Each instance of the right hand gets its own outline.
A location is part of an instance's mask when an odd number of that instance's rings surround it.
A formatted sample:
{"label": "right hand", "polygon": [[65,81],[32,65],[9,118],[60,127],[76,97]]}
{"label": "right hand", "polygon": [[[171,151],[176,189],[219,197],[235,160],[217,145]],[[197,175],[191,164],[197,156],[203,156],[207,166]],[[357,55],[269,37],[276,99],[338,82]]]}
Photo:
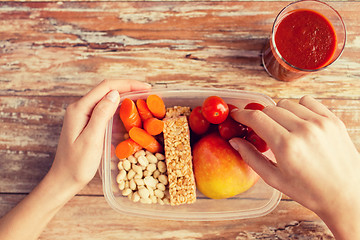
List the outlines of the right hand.
{"label": "right hand", "polygon": [[[243,158],[267,183],[316,213],[320,216],[338,238],[360,239],[360,231],[358,227],[360,220],[360,156],[350,138],[343,122],[324,106],[311,97],[306,96],[300,99],[299,104],[286,100],[282,100],[275,106],[264,107],[263,111],[255,110],[238,110],[231,113],[235,120],[252,128],[269,146],[276,158],[276,162],[272,161],[259,152],[249,142],[238,138],[230,140],[231,145],[238,150]],[[347,225],[345,230],[341,226]]]}

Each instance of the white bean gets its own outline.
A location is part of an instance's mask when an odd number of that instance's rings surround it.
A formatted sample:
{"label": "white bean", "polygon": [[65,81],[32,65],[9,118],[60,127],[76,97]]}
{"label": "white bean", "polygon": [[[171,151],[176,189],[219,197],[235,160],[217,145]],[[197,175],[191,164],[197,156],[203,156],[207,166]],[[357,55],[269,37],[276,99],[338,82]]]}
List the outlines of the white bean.
{"label": "white bean", "polygon": [[131,201],[133,193],[133,192],[132,192],[127,196]]}
{"label": "white bean", "polygon": [[134,192],[132,195],[131,200],[134,202],[138,202],[140,199],[139,193],[138,192]]}
{"label": "white bean", "polygon": [[142,167],[135,164],[133,164],[132,167],[133,170],[138,174],[142,173]]}
{"label": "white bean", "polygon": [[117,176],[116,180],[118,184],[121,180],[124,180],[126,176],[126,171],[122,169]]}
{"label": "white bean", "polygon": [[123,165],[122,162],[124,161],[119,161],[117,166],[119,170],[122,170],[123,169]]}
{"label": "white bean", "polygon": [[150,204],[152,203],[151,199],[149,197],[147,198],[140,198],[140,201],[141,203]]}
{"label": "white bean", "polygon": [[143,172],[142,171],[140,172],[133,177],[136,178],[142,179],[143,177]]}
{"label": "white bean", "polygon": [[133,178],[135,178],[133,177],[137,174],[136,173],[133,169],[130,169],[127,175],[127,179],[130,180]]}
{"label": "white bean", "polygon": [[160,205],[164,205],[164,201],[162,199],[158,198],[157,201]]}
{"label": "white bean", "polygon": [[164,191],[162,191],[158,189],[157,188],[154,192],[155,196],[161,199],[164,197]]}
{"label": "white bean", "polygon": [[160,153],[156,153],[155,155],[158,160],[165,160],[165,156],[164,155]]}
{"label": "white bean", "polygon": [[149,196],[154,196],[154,191],[151,187],[147,187],[147,188],[149,192]]}
{"label": "white bean", "polygon": [[145,156],[145,151],[143,150],[139,150],[141,151],[136,152],[134,155],[135,158],[139,158],[141,156]]}
{"label": "white bean", "polygon": [[143,173],[144,177],[148,177],[152,175],[152,172],[151,172],[147,170],[146,169]]}
{"label": "white bean", "polygon": [[137,163],[137,159],[132,155],[131,155],[126,159],[128,159],[130,163],[136,164]]}
{"label": "white bean", "polygon": [[159,179],[158,178],[161,174],[159,170],[158,169],[154,171],[153,176],[155,179]]}
{"label": "white bean", "polygon": [[151,172],[151,175],[156,169],[157,168],[155,163],[151,163],[147,166],[146,170],[147,168],[147,171]]}
{"label": "white bean", "polygon": [[169,184],[168,183],[168,180],[166,175],[162,174],[158,177],[158,180],[165,185]]}
{"label": "white bean", "polygon": [[146,157],[148,159],[149,163],[157,163],[158,161],[158,159],[152,154],[147,154]]}
{"label": "white bean", "polygon": [[159,182],[156,186],[156,188],[162,191],[165,191],[166,188],[164,184],[160,182],[160,184]]}
{"label": "white bean", "polygon": [[125,182],[123,180],[118,183],[119,190],[124,190],[125,186]]}
{"label": "white bean", "polygon": [[143,179],[141,178],[135,178],[134,180],[137,186],[144,186],[144,184],[145,184]]}
{"label": "white bean", "polygon": [[159,161],[157,164],[158,169],[161,173],[165,173],[166,171],[166,165],[163,161]]}
{"label": "white bean", "polygon": [[136,190],[137,186],[137,185],[134,180],[135,179],[131,179],[129,183],[129,186],[131,190]]}
{"label": "white bean", "polygon": [[144,199],[148,198],[150,194],[149,193],[148,189],[146,188],[142,188],[138,190],[138,193],[141,198]]}
{"label": "white bean", "polygon": [[122,190],[122,194],[123,196],[127,196],[132,193],[132,190],[129,188],[124,188],[126,189]]}
{"label": "white bean", "polygon": [[152,202],[153,203],[157,203],[157,197],[155,195],[151,195],[150,198]]}
{"label": "white bean", "polygon": [[146,157],[142,155],[140,157],[139,155],[138,162],[139,162],[141,166],[146,167],[149,163]]}
{"label": "white bean", "polygon": [[168,198],[164,198],[162,199],[164,204],[169,205],[170,205],[170,200]]}
{"label": "white bean", "polygon": [[152,188],[155,188],[157,183],[159,182],[151,176],[147,176],[149,177],[145,177],[144,180],[145,185]]}
{"label": "white bean", "polygon": [[126,171],[129,171],[131,167],[131,165],[130,161],[126,159],[126,160],[123,161],[123,166]]}

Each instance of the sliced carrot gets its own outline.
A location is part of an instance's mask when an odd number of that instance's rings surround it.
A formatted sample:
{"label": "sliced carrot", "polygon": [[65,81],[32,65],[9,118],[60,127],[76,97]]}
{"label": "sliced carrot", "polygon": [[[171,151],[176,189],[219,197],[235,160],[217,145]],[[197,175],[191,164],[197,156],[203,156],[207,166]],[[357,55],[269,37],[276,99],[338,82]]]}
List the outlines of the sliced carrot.
{"label": "sliced carrot", "polygon": [[118,144],[115,150],[115,154],[119,159],[123,159],[128,157],[133,154],[142,149],[142,147],[134,141],[131,139],[126,139]]}
{"label": "sliced carrot", "polygon": [[142,122],[135,104],[131,99],[127,98],[126,99],[125,98],[121,104],[120,109],[119,115],[124,125],[126,130],[128,131],[133,127],[140,127],[142,126]]}
{"label": "sliced carrot", "polygon": [[147,98],[146,102],[149,109],[154,116],[160,119],[161,119],[165,116],[166,110],[164,102],[158,95],[149,95]]}
{"label": "sliced carrot", "polygon": [[162,147],[158,141],[151,135],[148,133],[143,129],[136,127],[134,127],[130,129],[129,134],[131,139],[147,150],[153,153],[162,152]]}
{"label": "sliced carrot", "polygon": [[142,99],[138,99],[136,102],[136,105],[140,116],[143,122],[144,121],[148,119],[153,117],[153,116],[147,105],[146,101]]}
{"label": "sliced carrot", "polygon": [[154,118],[150,118],[146,120],[145,119],[143,126],[146,131],[151,135],[156,135],[160,134],[163,130],[164,126],[164,122],[163,121],[153,117]]}

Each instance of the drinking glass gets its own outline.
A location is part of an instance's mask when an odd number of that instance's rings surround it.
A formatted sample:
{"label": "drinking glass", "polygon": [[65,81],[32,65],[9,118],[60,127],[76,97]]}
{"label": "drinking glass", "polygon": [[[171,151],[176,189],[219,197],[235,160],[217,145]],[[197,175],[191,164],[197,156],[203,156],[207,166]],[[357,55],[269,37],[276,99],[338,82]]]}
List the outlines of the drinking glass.
{"label": "drinking glass", "polygon": [[[285,81],[292,81],[310,73],[320,71],[328,66],[338,59],[344,50],[346,39],[346,31],[344,23],[340,15],[334,8],[323,2],[315,0],[300,0],[292,3],[283,8],[277,16],[274,22],[271,35],[262,52],[262,62],[264,67],[268,74],[278,80]],[[326,64],[318,68],[310,69],[305,69],[294,65],[288,62],[288,60],[283,57],[276,44],[276,34],[279,24],[288,16],[297,10],[309,10],[318,13],[327,19],[331,25],[335,33],[336,39],[335,49],[332,56]]]}

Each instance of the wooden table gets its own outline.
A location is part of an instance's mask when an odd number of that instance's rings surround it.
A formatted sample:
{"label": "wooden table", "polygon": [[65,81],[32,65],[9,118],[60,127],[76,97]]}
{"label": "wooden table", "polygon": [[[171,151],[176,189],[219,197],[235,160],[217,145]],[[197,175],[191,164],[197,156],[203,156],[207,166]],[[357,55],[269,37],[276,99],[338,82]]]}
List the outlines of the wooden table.
{"label": "wooden table", "polygon": [[[282,98],[296,100],[307,93],[316,97],[344,121],[356,146],[360,151],[360,24],[360,2],[330,2],[341,14],[346,24],[348,36],[346,49],[340,59],[326,70],[291,83],[277,81],[267,75],[261,64],[260,53],[270,32],[275,15],[289,2],[254,2],[24,2],[0,2],[0,209],[0,217],[6,213],[37,185],[52,164],[66,106],[82,96],[103,79],[134,79],[148,82],[159,88],[184,85],[200,87],[231,88],[265,93],[276,101]],[[185,222],[145,219],[119,214],[110,208],[103,196],[101,181],[98,175],[75,197],[60,211],[43,232],[41,239],[266,239],[332,239],[331,233],[316,215],[285,196],[274,211],[263,217],[244,220],[205,222]]]}

